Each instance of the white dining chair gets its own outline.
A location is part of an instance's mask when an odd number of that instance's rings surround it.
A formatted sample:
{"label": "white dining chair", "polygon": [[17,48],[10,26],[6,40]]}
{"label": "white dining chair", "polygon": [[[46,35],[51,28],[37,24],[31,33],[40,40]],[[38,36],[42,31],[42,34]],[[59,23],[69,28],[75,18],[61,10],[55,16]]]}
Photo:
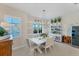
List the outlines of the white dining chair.
{"label": "white dining chair", "polygon": [[45,45],[42,46],[42,49],[43,47],[46,54],[47,52],[48,47],[50,50],[51,50],[54,45],[54,42],[52,37],[47,37],[46,40],[47,38]]}
{"label": "white dining chair", "polygon": [[36,55],[37,50],[39,53],[42,53],[41,49],[39,48],[40,47],[35,44],[29,41],[29,39],[26,39],[27,43],[28,46],[31,53],[33,53],[33,55]]}

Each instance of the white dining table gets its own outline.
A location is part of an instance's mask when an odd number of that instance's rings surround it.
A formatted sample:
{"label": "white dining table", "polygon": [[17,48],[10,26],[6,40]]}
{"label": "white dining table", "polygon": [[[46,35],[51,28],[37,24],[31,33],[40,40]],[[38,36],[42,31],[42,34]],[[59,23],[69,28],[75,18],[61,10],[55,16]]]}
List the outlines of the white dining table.
{"label": "white dining table", "polygon": [[46,39],[39,37],[35,37],[37,38],[29,38],[29,40],[35,44],[37,44],[39,46],[47,41],[46,40]]}

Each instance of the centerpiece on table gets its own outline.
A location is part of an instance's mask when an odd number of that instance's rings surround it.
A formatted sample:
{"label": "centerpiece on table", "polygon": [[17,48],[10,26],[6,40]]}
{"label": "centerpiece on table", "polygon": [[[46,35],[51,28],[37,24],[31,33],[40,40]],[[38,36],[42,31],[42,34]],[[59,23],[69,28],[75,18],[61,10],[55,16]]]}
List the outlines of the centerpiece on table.
{"label": "centerpiece on table", "polygon": [[40,36],[44,38],[45,38],[49,35],[46,33],[42,33]]}

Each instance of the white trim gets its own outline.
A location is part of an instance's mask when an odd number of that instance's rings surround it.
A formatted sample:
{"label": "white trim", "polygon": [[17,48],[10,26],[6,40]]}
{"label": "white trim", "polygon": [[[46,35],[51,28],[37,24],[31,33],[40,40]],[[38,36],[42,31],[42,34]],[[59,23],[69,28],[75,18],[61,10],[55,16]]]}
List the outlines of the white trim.
{"label": "white trim", "polygon": [[24,47],[27,45],[19,45],[21,46],[13,47],[12,46],[12,50],[16,50]]}

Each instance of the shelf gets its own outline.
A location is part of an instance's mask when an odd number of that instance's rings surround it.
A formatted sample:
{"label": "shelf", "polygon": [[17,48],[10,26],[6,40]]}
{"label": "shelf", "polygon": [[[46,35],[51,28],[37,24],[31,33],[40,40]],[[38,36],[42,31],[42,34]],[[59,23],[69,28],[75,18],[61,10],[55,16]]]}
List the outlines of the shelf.
{"label": "shelf", "polygon": [[62,27],[61,23],[52,23],[54,24],[50,24],[50,31],[53,37],[54,37],[54,41],[59,42],[63,41],[62,40],[62,36],[61,38],[62,34]]}

